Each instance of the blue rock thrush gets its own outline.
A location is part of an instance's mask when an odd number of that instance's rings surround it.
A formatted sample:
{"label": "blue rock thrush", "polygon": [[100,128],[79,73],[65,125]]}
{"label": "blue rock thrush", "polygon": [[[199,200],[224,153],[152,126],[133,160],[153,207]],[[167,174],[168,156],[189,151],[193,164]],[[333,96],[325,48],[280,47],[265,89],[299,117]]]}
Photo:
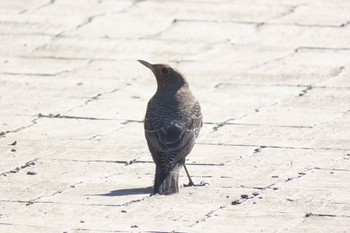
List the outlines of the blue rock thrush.
{"label": "blue rock thrush", "polygon": [[178,182],[180,168],[184,166],[186,172],[189,179],[189,186],[194,185],[192,180],[185,165],[186,156],[191,152],[203,123],[200,105],[191,92],[189,88],[189,84],[181,73],[175,69],[165,64],[151,64],[145,61],[137,60],[142,64],[151,70],[155,76],[157,83],[157,90],[153,97],[149,100],[145,117],[144,124],[145,135],[149,149],[156,166],[153,194],[167,195],[180,192]]}

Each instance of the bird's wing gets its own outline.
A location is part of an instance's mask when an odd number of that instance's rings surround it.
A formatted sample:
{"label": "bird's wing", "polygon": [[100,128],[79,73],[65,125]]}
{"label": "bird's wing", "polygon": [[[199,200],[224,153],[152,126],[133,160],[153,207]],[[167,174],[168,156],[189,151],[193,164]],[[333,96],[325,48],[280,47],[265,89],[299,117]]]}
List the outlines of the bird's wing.
{"label": "bird's wing", "polygon": [[[145,133],[148,145],[154,160],[157,165],[167,169],[171,169],[178,163],[186,157],[192,149],[194,145],[195,139],[198,135],[200,129],[202,125],[202,119],[200,114],[191,118],[186,122],[181,122],[181,123],[174,121],[167,125],[161,125],[151,121],[150,119],[145,118]],[[155,127],[156,124],[159,127]]]}

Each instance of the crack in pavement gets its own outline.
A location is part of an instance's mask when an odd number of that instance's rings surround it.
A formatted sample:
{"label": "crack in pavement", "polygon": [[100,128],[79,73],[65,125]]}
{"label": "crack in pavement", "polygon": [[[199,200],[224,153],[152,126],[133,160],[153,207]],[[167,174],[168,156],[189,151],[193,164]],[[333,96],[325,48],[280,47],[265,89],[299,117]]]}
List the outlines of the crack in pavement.
{"label": "crack in pavement", "polygon": [[147,196],[142,198],[132,200],[127,202],[120,205],[118,206],[126,206],[124,207],[129,206],[132,204],[140,202],[150,198],[155,195],[149,195],[151,196]]}
{"label": "crack in pavement", "polygon": [[287,99],[285,99],[278,102],[275,102],[271,104],[265,106],[261,106],[255,109],[250,113],[244,114],[236,118],[230,118],[222,122],[217,123],[213,123],[216,124],[213,128],[211,132],[209,132],[209,134],[217,132],[219,129],[226,125],[239,125],[239,123],[228,122],[231,121],[240,120],[258,113],[262,111],[261,110],[274,106],[281,103],[285,102],[289,100],[289,98]]}
{"label": "crack in pavement", "polygon": [[82,23],[78,24],[75,28],[71,29],[69,31],[65,31],[67,32],[76,30],[85,26],[88,24],[92,23],[95,19],[99,17],[105,16],[109,13],[107,12],[103,13],[101,13],[90,16],[85,19]]}
{"label": "crack in pavement", "polygon": [[94,21],[96,18],[107,15],[109,13],[107,12],[103,13],[101,13],[90,16],[89,16],[80,23],[76,25],[72,28],[68,29],[65,29],[58,33],[53,35],[49,41],[44,44],[37,47],[32,50],[32,52],[35,52],[48,46],[51,42],[60,37],[64,34],[70,32],[74,31]]}
{"label": "crack in pavement", "polygon": [[49,2],[44,4],[40,6],[33,10],[38,10],[52,5],[57,1],[55,0],[49,0]]}
{"label": "crack in pavement", "polygon": [[47,114],[47,115],[39,113],[38,116],[38,118],[52,118],[69,119],[73,119],[90,120],[98,120],[105,121],[114,120],[116,119],[106,118],[99,118],[91,117],[77,116],[73,116],[57,114]]}
{"label": "crack in pavement", "polygon": [[[186,165],[193,166],[224,166],[224,163],[202,163],[190,162],[186,162]],[[134,160],[129,161],[128,165],[129,164],[154,164],[154,162],[153,161],[141,160],[134,159]],[[196,176],[199,177],[212,177],[210,176]],[[192,174],[191,177],[194,177]]]}
{"label": "crack in pavement", "polygon": [[[39,6],[32,10],[35,11],[41,9],[54,4],[56,0],[48,0],[50,1],[46,3]],[[29,11],[31,10],[29,9],[25,9],[21,11],[20,10],[19,14],[23,14],[28,12]]]}
{"label": "crack in pavement", "polygon": [[[239,125],[246,126],[265,126],[272,127],[289,128],[314,128],[314,126],[309,126],[293,125],[279,125],[267,124],[251,123],[239,123],[229,122],[225,124],[228,125],[236,125],[241,126]],[[206,124],[205,122],[204,124]]]}
{"label": "crack in pavement", "polygon": [[287,149],[306,150],[320,150],[339,151],[349,151],[350,149],[350,148],[341,148],[323,147],[304,147],[286,146],[270,145],[266,145],[248,144],[242,144],[224,143],[220,143],[202,142],[196,142],[196,144],[203,145],[225,146],[240,147],[260,147],[276,149]]}
{"label": "crack in pavement", "polygon": [[[262,22],[256,24],[256,29],[259,30],[264,26],[269,25],[280,25],[280,24],[267,23],[270,22],[268,21],[279,19],[287,16],[294,13],[298,7],[303,6],[301,5],[294,5],[296,6],[291,6],[284,12],[276,16],[274,16]],[[285,25],[286,24],[281,24],[281,25]]]}
{"label": "crack in pavement", "polygon": [[142,120],[126,120],[124,121],[120,124],[127,125],[133,123],[144,123],[144,121]]}
{"label": "crack in pavement", "polygon": [[72,189],[79,185],[83,184],[85,182],[81,181],[76,183],[75,183],[71,185],[67,188],[62,190],[55,191],[51,193],[40,196],[35,198],[28,201],[26,201],[26,206],[32,205],[36,203],[45,203],[43,202],[39,202],[37,201],[43,198],[53,197],[54,196],[62,193]]}
{"label": "crack in pavement", "polygon": [[128,161],[116,160],[87,160],[71,159],[47,159],[45,160],[58,161],[62,161],[77,162],[88,163],[92,162],[101,163],[109,163],[124,164],[126,166],[134,163],[133,160]]}
{"label": "crack in pavement", "polygon": [[132,0],[132,4],[130,6],[126,7],[123,9],[117,12],[112,13],[114,14],[123,13],[126,13],[136,6],[138,5],[138,3],[146,1],[147,0]]}
{"label": "crack in pavement", "polygon": [[[65,73],[75,72],[81,69],[83,69],[90,65],[93,61],[92,59],[88,60],[87,60],[86,64],[83,64],[80,66],[75,67],[71,69],[62,70],[55,73],[29,73],[11,72],[1,72],[0,74],[18,76],[18,75],[23,76],[21,75],[30,76],[38,76],[49,77],[53,77],[61,75]],[[30,58],[31,60],[31,57],[27,57]]]}
{"label": "crack in pavement", "polygon": [[346,110],[346,111],[339,113],[333,118],[329,120],[323,121],[313,125],[313,127],[319,127],[321,125],[328,124],[334,122],[335,122],[341,119],[350,112],[350,110]]}
{"label": "crack in pavement", "polygon": [[0,222],[0,225],[10,226],[14,226],[27,227],[34,228],[45,229],[49,229],[48,227],[44,226],[35,225],[19,224],[12,223]]}
{"label": "crack in pavement", "polygon": [[[246,158],[249,157],[247,158],[254,156],[255,156],[260,153],[261,153],[262,149],[266,148],[266,146],[258,146],[260,147],[256,147],[253,151],[253,152],[247,155],[242,155],[237,158],[230,159],[224,162],[220,163],[220,165],[224,166],[228,163],[236,162]],[[229,177],[224,177],[227,178]]]}
{"label": "crack in pavement", "polygon": [[[345,169],[331,168],[324,168],[316,167],[313,169],[318,170],[333,171],[349,172],[350,172],[350,169]],[[350,154],[347,154],[347,156],[350,156]],[[343,158],[341,159],[345,159],[347,158]]]}
{"label": "crack in pavement", "polygon": [[257,155],[255,154],[261,153],[262,149],[266,148],[266,146],[259,146],[258,148],[254,149],[254,151],[252,155]]}
{"label": "crack in pavement", "polygon": [[[194,223],[190,225],[189,224],[189,228],[190,228],[200,223],[204,222],[208,219],[212,217],[214,214],[220,210],[227,208],[230,205],[225,205],[221,206],[211,211],[210,210],[207,214],[206,213],[204,217],[199,220],[198,220]],[[176,231],[177,233],[177,230]]]}
{"label": "crack in pavement", "polygon": [[[248,68],[248,70],[253,70],[261,67],[271,63],[280,61],[290,56],[292,56],[297,53],[301,52],[305,50],[324,50],[329,51],[327,50],[333,51],[346,50],[350,50],[350,48],[340,48],[322,47],[315,47],[305,46],[302,46],[295,48],[293,51],[286,54],[282,56],[280,56],[264,62],[260,64],[252,66],[253,67]],[[344,68],[342,65],[340,68],[340,71],[341,73]]]}
{"label": "crack in pavement", "polygon": [[[73,57],[65,56],[67,57],[61,56],[55,56],[51,55],[47,56],[41,55],[39,56],[18,56],[19,58],[32,59],[50,59],[54,60],[77,61],[88,61],[89,63],[90,64],[96,61],[121,61],[120,59],[106,58],[98,58],[80,57]],[[130,60],[133,61],[135,60]]]}
{"label": "crack in pavement", "polygon": [[36,163],[39,159],[40,158],[35,158],[37,159],[31,160],[29,161],[25,163],[25,164],[15,168],[15,169],[10,170],[2,173],[0,173],[0,176],[6,176],[12,174],[17,173],[25,169],[36,165]]}
{"label": "crack in pavement", "polygon": [[298,7],[303,6],[303,4],[302,4],[299,5],[289,6],[287,10],[284,12],[276,16],[274,16],[256,25],[256,29],[261,29],[263,26],[268,25],[287,25],[289,24],[269,23],[268,23],[269,21],[279,19],[288,16],[292,14],[296,11]]}
{"label": "crack in pavement", "polygon": [[284,59],[295,54],[295,50],[294,52],[289,52],[286,54],[282,56],[277,57],[270,60],[265,61],[260,64],[255,65],[248,68],[248,70],[253,70],[264,66],[271,63],[283,60]]}
{"label": "crack in pavement", "polygon": [[295,12],[297,9],[298,8],[304,5],[302,4],[298,5],[290,6],[286,11],[279,15],[271,18],[268,20],[267,21],[278,19],[288,16],[294,13],[295,13]]}
{"label": "crack in pavement", "polygon": [[[337,86],[332,86],[318,85],[314,85],[296,84],[297,85],[291,84],[258,84],[238,83],[230,83],[224,82],[226,83],[219,83],[214,86],[214,88],[218,88],[226,86],[244,86],[251,87],[249,86],[258,87],[307,87],[311,86],[314,89],[340,89],[338,90],[349,89],[350,91],[350,87],[344,86],[345,87]],[[331,76],[337,76],[346,68],[342,66],[337,68],[336,68],[331,71]]]}
{"label": "crack in pavement", "polygon": [[305,216],[306,218],[311,217],[332,217],[330,218],[335,217],[339,217],[350,218],[350,215],[344,215],[330,214],[326,214],[316,213],[308,212],[310,213],[306,213]]}
{"label": "crack in pavement", "polygon": [[299,179],[307,175],[308,173],[313,171],[317,169],[314,166],[313,168],[309,168],[301,172],[298,172],[298,175],[293,177],[289,177],[285,179],[275,183],[273,183],[269,185],[261,187],[257,186],[250,187],[248,186],[241,185],[242,188],[248,188],[260,190],[266,190],[270,189],[274,190],[278,190],[278,188],[274,186],[287,183],[293,181],[297,179]]}
{"label": "crack in pavement", "polygon": [[235,120],[235,118],[232,118],[228,119],[222,122],[218,123],[213,123],[216,124],[212,129],[213,130],[209,133],[213,133],[217,131],[222,127],[226,125],[229,121],[234,120]]}
{"label": "crack in pavement", "polygon": [[350,50],[350,48],[348,47],[318,47],[304,46],[300,46],[302,47],[298,47],[294,49],[295,54],[296,53],[301,52],[304,50],[317,50],[334,51],[339,51],[346,50],[344,51]]}
{"label": "crack in pavement", "polygon": [[87,99],[84,103],[80,105],[69,109],[64,112],[68,112],[67,113],[80,108],[88,105],[90,102],[97,101],[101,96],[106,95],[112,94],[120,90],[121,89],[118,88],[114,89],[110,91],[102,93],[99,93]]}
{"label": "crack in pavement", "polygon": [[16,133],[31,127],[37,124],[37,122],[39,119],[39,117],[37,117],[33,119],[29,125],[19,127],[19,128],[13,130],[9,130],[0,132],[0,139],[5,137],[8,134],[12,133]]}
{"label": "crack in pavement", "polygon": [[95,60],[95,59],[80,57],[61,57],[52,55],[46,56],[27,56],[21,55],[23,56],[18,56],[16,57],[27,59],[46,59],[59,60],[63,60],[82,61],[89,60],[87,61]]}
{"label": "crack in pavement", "polygon": [[184,18],[180,19],[174,19],[175,22],[182,23],[223,23],[240,24],[245,24],[254,25],[259,24],[258,22],[248,21],[242,21],[226,20],[222,20],[204,19],[189,19]]}
{"label": "crack in pavement", "polygon": [[293,25],[301,27],[312,27],[329,28],[344,28],[348,26],[349,24],[350,26],[350,21],[347,21],[347,22],[339,24],[340,25],[334,25],[328,24],[330,25],[324,24],[306,24],[294,23]]}
{"label": "crack in pavement", "polygon": [[308,91],[312,90],[312,86],[310,85],[305,88],[306,89],[301,90],[301,92],[297,95],[300,97],[305,96],[308,92]]}
{"label": "crack in pavement", "polygon": [[338,25],[324,24],[309,24],[291,23],[287,23],[269,22],[269,21],[282,17],[284,17],[295,12],[296,8],[300,7],[298,6],[293,6],[286,12],[278,16],[259,22],[255,21],[233,20],[225,20],[203,19],[190,19],[184,18],[176,19],[176,22],[182,23],[181,22],[187,23],[185,22],[192,23],[225,23],[236,24],[251,25],[255,26],[256,29],[259,30],[265,26],[290,26],[303,27],[307,27],[334,28],[344,28],[350,25],[350,21],[345,22]]}
{"label": "crack in pavement", "polygon": [[25,73],[9,72],[1,72],[0,74],[5,75],[11,75],[16,76],[20,75],[31,76],[39,76],[50,77],[58,75],[58,73],[54,74],[42,73]]}
{"label": "crack in pavement", "polygon": [[140,37],[137,39],[151,39],[159,37],[164,33],[171,29],[178,21],[175,17],[170,23],[168,26],[156,33],[151,34]]}

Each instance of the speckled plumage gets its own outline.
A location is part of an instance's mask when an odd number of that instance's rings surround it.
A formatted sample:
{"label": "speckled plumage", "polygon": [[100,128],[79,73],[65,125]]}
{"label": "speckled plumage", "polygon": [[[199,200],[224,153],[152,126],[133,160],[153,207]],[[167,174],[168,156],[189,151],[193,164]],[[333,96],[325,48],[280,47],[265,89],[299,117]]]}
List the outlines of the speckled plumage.
{"label": "speckled plumage", "polygon": [[149,101],[144,122],[145,135],[149,149],[156,166],[156,170],[154,188],[154,193],[163,194],[170,194],[178,192],[178,177],[181,166],[185,164],[186,156],[191,152],[202,125],[202,118],[200,106],[198,102],[192,94],[189,88],[188,83],[182,75],[175,69],[163,64],[151,64],[143,61],[139,61],[144,65],[152,70],[157,80],[157,90],[153,97]]}

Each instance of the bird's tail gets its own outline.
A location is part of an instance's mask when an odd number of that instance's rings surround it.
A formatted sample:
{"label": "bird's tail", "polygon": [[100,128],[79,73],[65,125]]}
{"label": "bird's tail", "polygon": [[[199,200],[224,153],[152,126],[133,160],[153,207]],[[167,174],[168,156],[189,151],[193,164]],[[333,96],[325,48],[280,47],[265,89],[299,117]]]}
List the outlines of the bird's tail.
{"label": "bird's tail", "polygon": [[171,171],[163,171],[157,167],[156,168],[155,180],[154,185],[154,194],[167,195],[180,192],[179,191],[178,185],[179,173],[179,169],[175,169]]}

